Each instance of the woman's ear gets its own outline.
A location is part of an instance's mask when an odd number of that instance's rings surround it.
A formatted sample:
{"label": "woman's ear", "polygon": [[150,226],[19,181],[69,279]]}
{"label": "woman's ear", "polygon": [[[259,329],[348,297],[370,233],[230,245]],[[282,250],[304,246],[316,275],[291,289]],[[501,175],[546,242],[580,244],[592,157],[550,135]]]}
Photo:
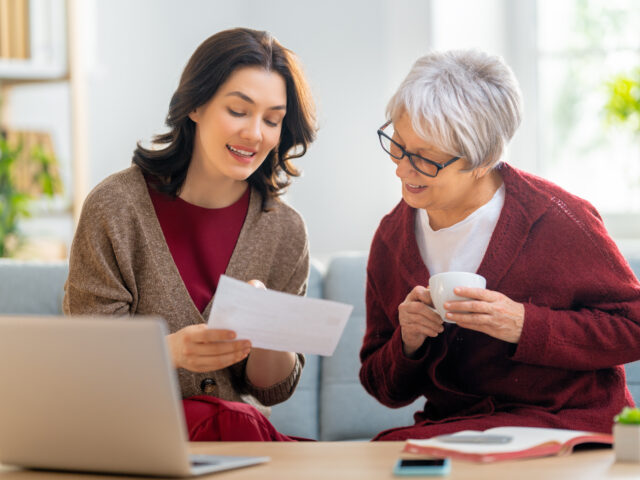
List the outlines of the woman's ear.
{"label": "woman's ear", "polygon": [[491,167],[489,166],[483,166],[476,168],[473,172],[474,176],[476,179],[480,179],[486,175],[491,169]]}
{"label": "woman's ear", "polygon": [[199,119],[199,112],[197,108],[188,114],[188,116],[194,123],[198,123]]}

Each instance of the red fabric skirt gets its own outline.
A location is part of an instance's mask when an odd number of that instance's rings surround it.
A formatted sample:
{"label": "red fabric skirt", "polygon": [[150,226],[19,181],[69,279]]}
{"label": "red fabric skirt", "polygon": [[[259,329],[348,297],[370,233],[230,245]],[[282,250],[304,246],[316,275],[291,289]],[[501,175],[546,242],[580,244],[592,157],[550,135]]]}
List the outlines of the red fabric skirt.
{"label": "red fabric skirt", "polygon": [[297,441],[296,438],[279,433],[263,414],[254,407],[245,403],[228,401],[206,395],[201,395],[182,400],[190,441]]}

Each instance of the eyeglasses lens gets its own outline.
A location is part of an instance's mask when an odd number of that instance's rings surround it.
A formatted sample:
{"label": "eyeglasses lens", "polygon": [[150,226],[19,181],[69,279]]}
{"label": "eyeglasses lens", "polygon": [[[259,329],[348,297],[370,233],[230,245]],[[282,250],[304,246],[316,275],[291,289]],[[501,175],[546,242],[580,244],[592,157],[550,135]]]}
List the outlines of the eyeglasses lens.
{"label": "eyeglasses lens", "polygon": [[[380,136],[380,139],[383,149],[392,156],[397,159],[403,158],[403,152],[396,143],[391,140],[385,136]],[[387,133],[385,130],[385,134]]]}
{"label": "eyeglasses lens", "polygon": [[[384,135],[380,135],[380,141],[383,149],[394,158],[398,160],[402,158],[404,155],[402,148],[388,137],[392,138],[394,133],[393,129],[393,125],[389,125],[384,130]],[[435,176],[438,172],[438,168],[432,164],[415,155],[411,155],[409,159],[413,167],[421,173],[430,176]]]}

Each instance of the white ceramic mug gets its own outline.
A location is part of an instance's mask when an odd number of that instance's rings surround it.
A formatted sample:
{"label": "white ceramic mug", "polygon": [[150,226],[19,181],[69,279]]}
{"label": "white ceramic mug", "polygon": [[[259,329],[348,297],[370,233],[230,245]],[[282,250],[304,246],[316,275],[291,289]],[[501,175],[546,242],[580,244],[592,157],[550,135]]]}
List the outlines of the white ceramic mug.
{"label": "white ceramic mug", "polygon": [[437,312],[445,322],[456,323],[445,318],[446,311],[443,306],[447,301],[464,300],[468,298],[459,296],[453,293],[454,288],[459,287],[486,288],[486,279],[482,276],[474,273],[466,272],[443,272],[431,276],[429,280],[429,287],[432,300]]}

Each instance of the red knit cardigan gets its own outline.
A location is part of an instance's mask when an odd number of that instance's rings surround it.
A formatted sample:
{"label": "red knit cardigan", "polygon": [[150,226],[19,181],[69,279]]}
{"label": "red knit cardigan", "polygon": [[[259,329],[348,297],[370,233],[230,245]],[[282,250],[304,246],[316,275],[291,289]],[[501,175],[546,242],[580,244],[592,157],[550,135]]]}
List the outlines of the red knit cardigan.
{"label": "red knit cardigan", "polygon": [[478,272],[487,279],[487,288],[500,292],[525,306],[524,326],[519,344],[512,344],[451,324],[438,337],[426,340],[414,360],[403,354],[397,307],[415,285],[427,285],[430,275],[420,256],[414,233],[415,210],[402,201],[381,221],[372,243],[367,270],[367,326],[361,351],[360,379],[366,390],[386,406],[395,407],[406,405],[423,395],[427,400],[424,410],[415,414],[416,426],[397,430],[395,435],[381,435],[385,440],[419,437],[470,428],[487,428],[504,424],[566,428],[611,432],[613,416],[633,401],[627,389],[622,364],[640,359],[640,284],[607,232],[597,211],[587,202],[542,179],[503,164],[500,168],[505,187],[505,203]]}

